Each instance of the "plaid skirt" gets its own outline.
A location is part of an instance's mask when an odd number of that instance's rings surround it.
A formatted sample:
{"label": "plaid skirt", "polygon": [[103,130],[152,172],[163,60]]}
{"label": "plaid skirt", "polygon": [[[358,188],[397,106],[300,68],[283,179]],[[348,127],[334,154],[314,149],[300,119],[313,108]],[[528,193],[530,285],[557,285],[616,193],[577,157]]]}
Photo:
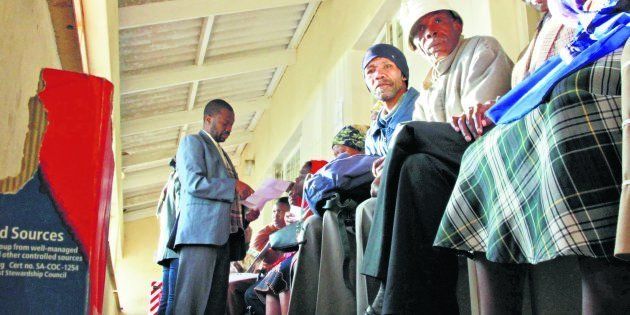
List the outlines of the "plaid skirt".
{"label": "plaid skirt", "polygon": [[621,185],[621,92],[622,88],[620,68],[621,48],[569,76],[558,83],[549,96],[548,100],[519,121],[496,127],[469,147],[463,157],[459,175],[433,245],[469,252],[484,252],[490,261],[512,263],[539,263],[559,256],[576,255],[595,257],[609,257],[613,255]]}

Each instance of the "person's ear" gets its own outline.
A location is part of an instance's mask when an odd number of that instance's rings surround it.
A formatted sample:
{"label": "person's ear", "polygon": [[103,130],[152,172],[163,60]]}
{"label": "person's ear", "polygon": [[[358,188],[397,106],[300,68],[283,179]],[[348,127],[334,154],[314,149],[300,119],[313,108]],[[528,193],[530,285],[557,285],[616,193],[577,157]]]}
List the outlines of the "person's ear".
{"label": "person's ear", "polygon": [[463,24],[457,21],[455,21],[455,28],[458,32],[460,36],[461,35],[463,31]]}

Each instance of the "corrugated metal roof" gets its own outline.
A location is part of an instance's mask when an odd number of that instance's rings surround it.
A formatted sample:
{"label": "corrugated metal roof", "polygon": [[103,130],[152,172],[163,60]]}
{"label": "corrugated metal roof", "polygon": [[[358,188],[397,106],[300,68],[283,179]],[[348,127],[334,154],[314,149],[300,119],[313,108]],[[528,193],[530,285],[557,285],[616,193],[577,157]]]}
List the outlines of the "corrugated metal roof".
{"label": "corrugated metal roof", "polygon": [[188,84],[184,84],[166,88],[147,91],[133,94],[125,95],[121,96],[121,112],[123,120],[128,120],[146,117],[159,114],[162,114],[186,110],[186,106],[190,88]]}
{"label": "corrugated metal roof", "polygon": [[145,133],[129,136],[122,136],[122,144],[123,152],[130,154],[135,154],[148,151],[161,150],[167,148],[176,148],[180,130],[179,128],[171,128],[167,129],[159,130],[149,133]]}
{"label": "corrugated metal roof", "polygon": [[145,73],[193,64],[195,60],[202,23],[202,19],[188,20],[154,25],[123,30],[120,31],[120,59],[122,76],[127,75]]}
{"label": "corrugated metal roof", "polygon": [[240,101],[253,99],[263,97],[274,74],[275,68],[257,72],[242,74],[216,79],[201,81],[198,88],[195,106],[195,108],[203,108],[209,100],[217,98],[223,98],[229,101]]}
{"label": "corrugated metal roof", "polygon": [[210,42],[206,55],[206,62],[210,62],[216,57],[229,58],[236,54],[247,52],[270,51],[286,49],[291,40],[307,6],[305,4],[278,8],[218,16],[215,21]]}

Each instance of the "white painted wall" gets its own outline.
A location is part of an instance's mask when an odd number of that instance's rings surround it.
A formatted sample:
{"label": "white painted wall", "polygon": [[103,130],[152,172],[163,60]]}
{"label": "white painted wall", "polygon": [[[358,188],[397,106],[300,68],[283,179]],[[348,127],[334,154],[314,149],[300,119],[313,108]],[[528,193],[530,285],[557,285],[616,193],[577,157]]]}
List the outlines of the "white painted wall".
{"label": "white painted wall", "polygon": [[150,282],[156,280],[161,281],[162,273],[162,267],[156,264],[153,260],[157,245],[157,240],[159,235],[157,217],[149,217],[141,220],[126,222],[125,226],[124,245],[124,253],[116,268],[117,282],[122,310],[122,314],[139,315],[148,313],[149,298],[150,290]]}

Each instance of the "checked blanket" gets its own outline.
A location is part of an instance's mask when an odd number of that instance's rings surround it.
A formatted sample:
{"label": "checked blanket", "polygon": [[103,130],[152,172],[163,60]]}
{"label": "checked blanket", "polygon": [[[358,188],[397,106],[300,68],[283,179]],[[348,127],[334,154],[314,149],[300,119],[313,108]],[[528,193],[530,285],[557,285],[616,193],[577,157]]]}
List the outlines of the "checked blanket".
{"label": "checked blanket", "polygon": [[464,155],[457,181],[441,223],[434,245],[470,252],[485,252],[489,261],[514,263],[539,263],[559,256],[576,255],[595,257],[608,257],[613,255],[621,184],[621,89],[620,66],[621,48],[560,81],[548,97],[547,102],[517,121],[496,127],[469,147]]}

